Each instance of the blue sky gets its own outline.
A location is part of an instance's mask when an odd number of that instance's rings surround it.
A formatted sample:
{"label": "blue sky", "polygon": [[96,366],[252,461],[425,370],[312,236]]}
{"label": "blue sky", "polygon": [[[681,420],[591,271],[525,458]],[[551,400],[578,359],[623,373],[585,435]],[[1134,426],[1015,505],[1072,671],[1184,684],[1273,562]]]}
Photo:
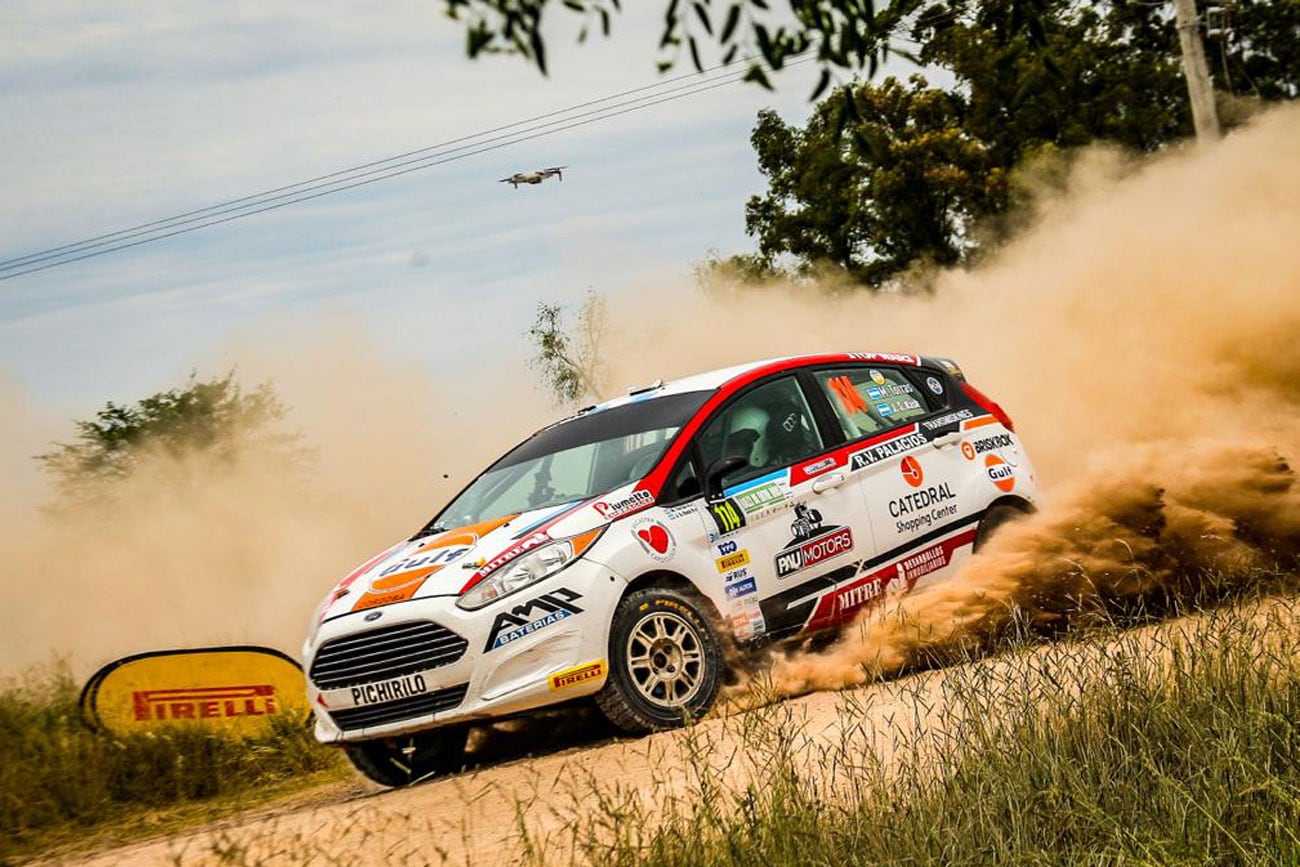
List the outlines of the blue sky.
{"label": "blue sky", "polygon": [[[749,249],[743,230],[743,202],[764,187],[747,140],[758,109],[770,105],[794,123],[807,117],[812,64],[782,76],[776,95],[742,83],[228,224],[0,283],[0,373],[40,403],[79,415],[109,399],[129,400],[181,380],[192,368],[236,362],[224,346],[271,320],[353,316],[396,354],[436,368],[473,366],[477,359],[526,354],[521,337],[539,300],[576,301],[590,288],[613,295],[658,279],[682,281],[706,251]],[[576,22],[553,16],[549,79],[517,58],[465,59],[462,29],[432,0],[282,2],[15,0],[0,6],[0,119],[0,259],[108,232],[422,147],[654,82],[660,8],[652,4],[615,20],[615,38],[573,45]],[[515,190],[496,181],[514,171],[566,163],[565,181]]]}

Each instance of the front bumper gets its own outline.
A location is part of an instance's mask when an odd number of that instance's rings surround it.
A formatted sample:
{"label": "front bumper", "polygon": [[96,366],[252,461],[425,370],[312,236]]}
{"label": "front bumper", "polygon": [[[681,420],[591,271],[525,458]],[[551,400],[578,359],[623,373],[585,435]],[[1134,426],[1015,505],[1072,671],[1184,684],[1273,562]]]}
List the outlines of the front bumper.
{"label": "front bumper", "polygon": [[426,597],[328,619],[304,649],[308,699],[316,717],[315,736],[323,743],[341,743],[402,735],[462,721],[490,719],[561,702],[596,692],[605,682],[610,615],[626,583],[603,565],[579,559],[558,574],[474,612],[461,610],[452,596]]}

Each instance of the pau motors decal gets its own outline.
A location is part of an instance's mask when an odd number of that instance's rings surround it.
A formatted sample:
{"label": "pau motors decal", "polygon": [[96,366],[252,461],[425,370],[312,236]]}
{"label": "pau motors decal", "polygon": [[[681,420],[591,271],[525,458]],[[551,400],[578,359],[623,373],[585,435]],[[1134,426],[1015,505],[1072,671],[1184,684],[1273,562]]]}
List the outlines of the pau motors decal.
{"label": "pau motors decal", "polygon": [[792,539],[776,554],[774,561],[777,578],[788,577],[853,549],[852,529],[838,525],[824,525],[821,513],[801,502],[795,505],[795,518],[791,526]]}
{"label": "pau motors decal", "polygon": [[496,649],[554,624],[569,617],[584,612],[575,604],[583,595],[566,588],[561,588],[529,600],[497,615],[488,637],[484,652]]}

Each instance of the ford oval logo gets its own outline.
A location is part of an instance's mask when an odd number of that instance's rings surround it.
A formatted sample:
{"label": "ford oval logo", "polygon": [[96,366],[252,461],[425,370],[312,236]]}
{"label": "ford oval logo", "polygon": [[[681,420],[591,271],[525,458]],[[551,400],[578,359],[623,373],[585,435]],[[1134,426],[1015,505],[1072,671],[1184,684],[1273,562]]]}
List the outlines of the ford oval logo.
{"label": "ford oval logo", "polygon": [[382,616],[382,611],[372,611],[364,616],[364,622],[371,622],[377,619]]}

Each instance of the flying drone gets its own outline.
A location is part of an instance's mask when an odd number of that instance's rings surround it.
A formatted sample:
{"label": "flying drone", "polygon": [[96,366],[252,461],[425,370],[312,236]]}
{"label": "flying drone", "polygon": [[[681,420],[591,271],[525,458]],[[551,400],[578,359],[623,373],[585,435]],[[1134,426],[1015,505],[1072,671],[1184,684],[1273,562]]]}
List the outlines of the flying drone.
{"label": "flying drone", "polygon": [[509,183],[517,190],[519,184],[528,184],[535,185],[552,176],[557,176],[562,182],[562,170],[568,166],[558,166],[527,172],[520,172],[500,180],[500,182]]}

